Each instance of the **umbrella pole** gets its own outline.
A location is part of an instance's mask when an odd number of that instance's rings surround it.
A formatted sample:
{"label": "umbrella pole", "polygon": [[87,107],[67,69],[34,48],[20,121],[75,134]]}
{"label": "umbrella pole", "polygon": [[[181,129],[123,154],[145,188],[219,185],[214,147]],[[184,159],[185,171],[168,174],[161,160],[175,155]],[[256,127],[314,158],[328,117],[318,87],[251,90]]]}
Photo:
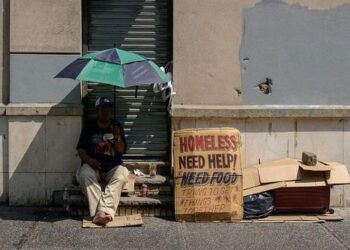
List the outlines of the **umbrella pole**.
{"label": "umbrella pole", "polygon": [[135,89],[135,98],[137,98],[138,94],[138,86],[136,86]]}
{"label": "umbrella pole", "polygon": [[[113,90],[114,96],[113,95],[114,100],[114,104],[113,115],[115,121],[116,119],[116,86],[113,86]],[[117,44],[115,42],[113,45],[114,48],[117,48]]]}
{"label": "umbrella pole", "polygon": [[113,96],[114,101],[112,102],[114,102],[113,109],[113,117],[115,121],[116,119],[116,88],[114,85],[113,90],[114,98]]}

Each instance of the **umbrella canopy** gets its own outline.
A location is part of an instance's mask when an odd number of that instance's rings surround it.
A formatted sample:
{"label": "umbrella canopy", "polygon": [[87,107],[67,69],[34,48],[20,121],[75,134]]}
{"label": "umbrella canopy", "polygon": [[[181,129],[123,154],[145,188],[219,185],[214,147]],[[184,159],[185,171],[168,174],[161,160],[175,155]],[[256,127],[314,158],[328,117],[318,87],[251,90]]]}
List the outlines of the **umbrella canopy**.
{"label": "umbrella canopy", "polygon": [[103,83],[115,86],[123,87],[127,87],[150,84],[169,81],[169,77],[153,62],[140,55],[119,49],[114,48],[106,50],[87,54],[74,61],[54,77],[57,78],[68,78],[76,80],[94,82],[99,83]]}

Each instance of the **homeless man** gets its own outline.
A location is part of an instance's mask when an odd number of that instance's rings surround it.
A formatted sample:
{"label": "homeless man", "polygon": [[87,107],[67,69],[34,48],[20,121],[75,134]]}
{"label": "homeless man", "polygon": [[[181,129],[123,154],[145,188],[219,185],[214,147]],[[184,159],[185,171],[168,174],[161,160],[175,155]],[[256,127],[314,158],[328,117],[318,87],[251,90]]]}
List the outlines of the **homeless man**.
{"label": "homeless man", "polygon": [[[123,129],[120,123],[112,120],[112,103],[105,97],[99,97],[95,103],[96,111],[96,120],[91,121],[84,126],[81,133],[77,147],[78,154],[82,162],[81,166],[77,172],[77,179],[82,187],[82,190],[88,199],[90,215],[93,219],[92,222],[96,224],[105,225],[113,219],[118,206],[123,186],[127,181],[129,172],[126,168],[122,166],[122,156],[126,150],[126,143]],[[100,179],[104,179],[107,183],[104,192],[103,192],[99,183]]]}

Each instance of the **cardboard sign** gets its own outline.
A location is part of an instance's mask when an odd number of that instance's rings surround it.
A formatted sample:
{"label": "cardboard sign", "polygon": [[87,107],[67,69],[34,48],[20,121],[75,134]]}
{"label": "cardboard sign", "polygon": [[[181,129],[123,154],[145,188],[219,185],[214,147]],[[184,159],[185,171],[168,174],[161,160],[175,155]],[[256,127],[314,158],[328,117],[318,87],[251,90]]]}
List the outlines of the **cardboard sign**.
{"label": "cardboard sign", "polygon": [[238,130],[231,128],[223,128],[219,129],[187,129],[174,132],[174,165],[175,187],[175,216],[177,220],[190,221],[226,221],[241,220],[243,215],[242,202],[243,204],[242,191],[242,177],[240,148],[241,144],[240,134]]}

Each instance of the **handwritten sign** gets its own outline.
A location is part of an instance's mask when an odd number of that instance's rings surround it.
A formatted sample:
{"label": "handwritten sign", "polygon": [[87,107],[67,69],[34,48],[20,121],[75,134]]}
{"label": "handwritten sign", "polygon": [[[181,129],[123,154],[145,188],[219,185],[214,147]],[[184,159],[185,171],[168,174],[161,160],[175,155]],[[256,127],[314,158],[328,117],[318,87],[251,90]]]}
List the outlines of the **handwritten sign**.
{"label": "handwritten sign", "polygon": [[174,165],[175,187],[175,215],[177,220],[192,221],[232,221],[242,219],[243,214],[242,203],[242,177],[240,147],[241,143],[239,130],[232,128],[220,128],[216,129],[190,129],[174,131]]}

